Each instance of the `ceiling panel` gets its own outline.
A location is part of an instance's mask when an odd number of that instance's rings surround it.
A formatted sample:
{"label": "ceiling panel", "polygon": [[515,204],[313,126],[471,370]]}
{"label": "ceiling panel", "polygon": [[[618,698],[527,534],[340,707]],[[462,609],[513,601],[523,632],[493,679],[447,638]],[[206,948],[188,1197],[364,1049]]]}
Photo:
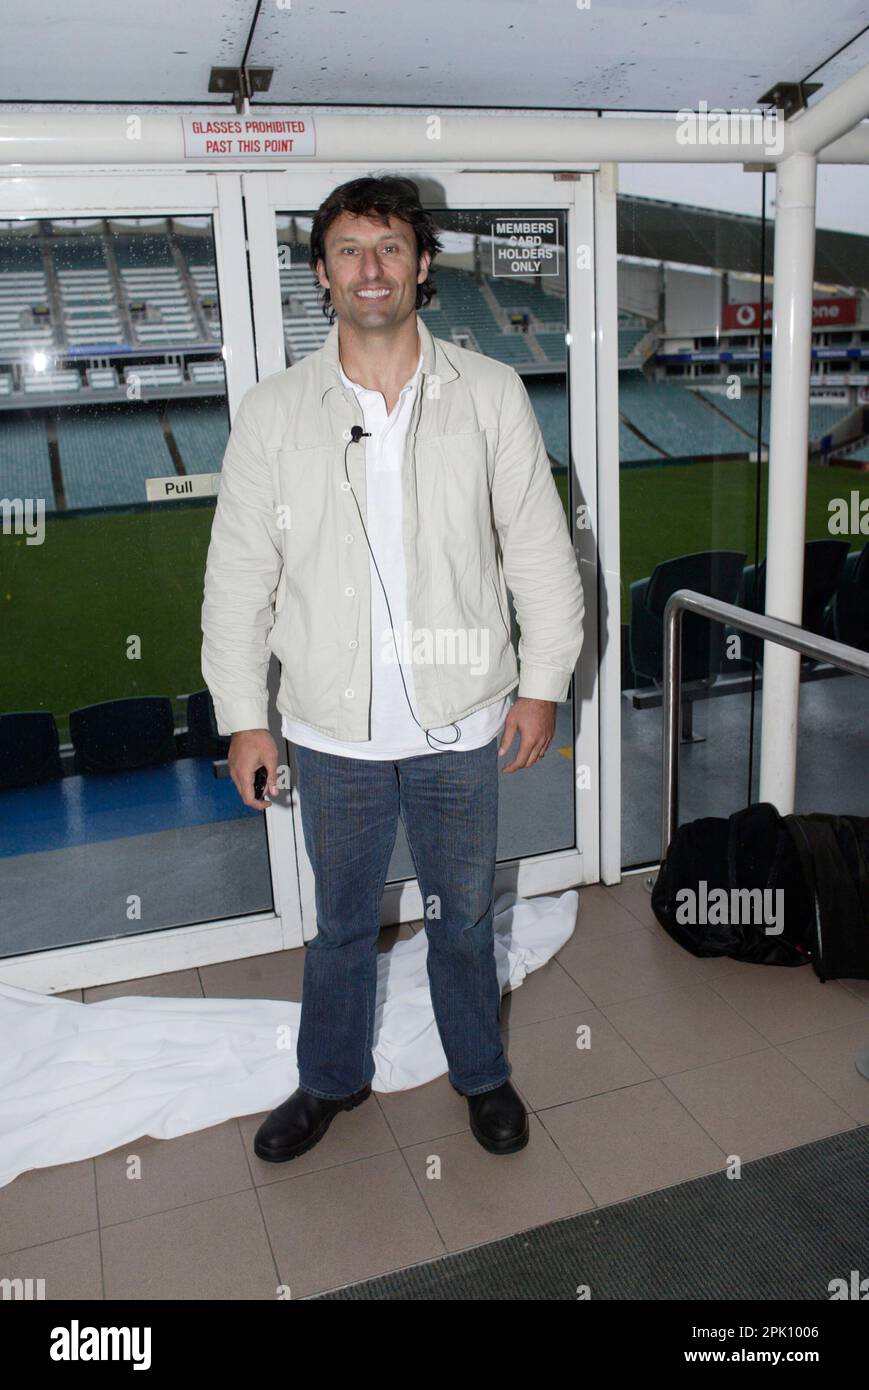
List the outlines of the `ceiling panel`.
{"label": "ceiling panel", "polygon": [[[869,0],[669,0],[588,0],[500,0],[443,0],[426,6],[413,0],[263,0],[251,41],[248,63],[275,68],[273,85],[261,104],[648,111],[696,108],[702,100],[713,107],[752,107],[773,82],[815,76],[828,92],[869,60]],[[207,92],[210,67],[240,64],[256,12],[256,0],[151,0],[144,6],[119,5],[118,0],[3,0],[3,41],[0,50],[0,94],[6,103],[201,103],[217,107],[229,100]]]}
{"label": "ceiling panel", "polygon": [[0,93],[5,101],[116,102],[206,101],[217,106],[226,99],[207,92],[211,66],[239,66],[256,7],[256,0],[149,0],[143,5],[125,5],[116,0],[2,0],[2,37],[0,41]]}
{"label": "ceiling panel", "polygon": [[[660,110],[694,109],[701,100],[723,108],[751,106],[778,80],[800,80],[869,24],[868,0],[695,0],[592,0],[586,10],[569,0],[441,0],[435,5],[396,5],[395,0],[366,0],[365,5],[330,5],[294,0],[290,11],[265,6],[253,38],[249,62],[276,69],[268,101],[284,103],[356,103],[393,105]],[[839,82],[849,73],[848,58],[839,60]]]}
{"label": "ceiling panel", "polygon": [[869,28],[858,37],[841,53],[810,74],[809,80],[823,84],[809,102],[809,106],[821,100],[850,76],[869,64]]}

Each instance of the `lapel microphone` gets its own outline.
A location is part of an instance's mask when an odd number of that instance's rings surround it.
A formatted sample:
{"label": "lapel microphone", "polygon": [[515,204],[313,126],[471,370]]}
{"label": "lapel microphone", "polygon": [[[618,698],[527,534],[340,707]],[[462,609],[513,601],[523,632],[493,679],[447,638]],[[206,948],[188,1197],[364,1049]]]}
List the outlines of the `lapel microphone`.
{"label": "lapel microphone", "polygon": [[363,428],[358,425],[354,425],[350,431],[353,443],[358,443],[362,437],[372,437],[369,432],[365,432]]}

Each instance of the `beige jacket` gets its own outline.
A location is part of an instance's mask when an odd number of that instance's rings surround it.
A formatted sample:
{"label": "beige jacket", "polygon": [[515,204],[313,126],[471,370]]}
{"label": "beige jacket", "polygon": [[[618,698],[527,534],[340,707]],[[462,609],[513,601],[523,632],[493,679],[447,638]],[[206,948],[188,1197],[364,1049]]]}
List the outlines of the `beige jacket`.
{"label": "beige jacket", "polygon": [[[407,581],[407,632],[395,634],[403,656],[413,660],[411,693],[422,726],[438,730],[518,688],[519,697],[564,701],[582,644],[583,592],[569,529],[537,422],[520,375],[509,365],[435,337],[418,316],[423,362],[407,434],[402,476],[403,536]],[[277,709],[337,739],[366,742],[370,737],[371,654],[369,553],[352,492],[366,514],[365,441],[351,442],[351,426],[364,424],[357,397],[340,381],[336,322],[321,349],[250,388],[240,403],[224,456],[204,578],[201,667],[213,699],[219,734],[268,726],[267,672],[271,652],[282,663]],[[510,639],[508,584],[521,630],[517,657]]]}

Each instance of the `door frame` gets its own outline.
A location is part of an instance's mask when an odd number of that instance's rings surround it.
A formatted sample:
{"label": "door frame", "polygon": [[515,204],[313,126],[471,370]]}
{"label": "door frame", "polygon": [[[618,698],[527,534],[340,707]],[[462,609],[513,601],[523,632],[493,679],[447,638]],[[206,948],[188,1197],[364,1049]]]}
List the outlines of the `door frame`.
{"label": "door frame", "polygon": [[[566,212],[566,245],[570,450],[574,512],[569,521],[585,595],[584,641],[573,682],[575,837],[574,847],[498,862],[494,891],[534,896],[600,880],[600,768],[598,646],[598,567],[596,550],[598,499],[596,419],[597,342],[596,321],[594,172],[545,172],[421,169],[400,165],[400,172],[417,180],[427,206],[438,206],[427,193],[435,183],[449,208],[560,210]],[[276,213],[310,214],[337,185],[359,174],[358,166],[317,166],[242,174],[258,373],[260,379],[286,369],[277,251]],[[316,934],[314,875],[304,845],[300,808],[290,748],[291,795],[298,863],[303,935],[306,942]],[[423,916],[422,896],[416,878],[386,885],[382,905],[383,925],[418,920]],[[590,786],[579,791],[576,769],[589,768]],[[585,525],[578,526],[576,511],[580,498],[586,509]]]}
{"label": "door frame", "polygon": [[[212,220],[228,404],[232,421],[242,396],[257,380],[247,268],[241,177],[239,172],[176,171],[98,172],[86,175],[51,174],[5,179],[0,190],[0,214],[3,218],[110,217],[208,215]],[[302,944],[301,912],[297,878],[293,818],[288,805],[277,802],[265,814],[268,853],[275,910],[26,953],[0,959],[0,982],[37,992],[52,993],[160,974],[281,950]]]}

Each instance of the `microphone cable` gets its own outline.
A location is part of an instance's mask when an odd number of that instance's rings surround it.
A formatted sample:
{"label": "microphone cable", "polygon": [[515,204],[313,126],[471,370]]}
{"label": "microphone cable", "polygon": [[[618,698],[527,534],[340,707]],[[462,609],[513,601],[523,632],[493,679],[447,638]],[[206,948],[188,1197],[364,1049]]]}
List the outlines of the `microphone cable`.
{"label": "microphone cable", "polygon": [[[359,443],[362,438],[373,436],[358,425],[351,427],[351,439],[345,447],[344,460],[345,476],[356,505],[366,542],[383,592],[386,605],[401,678],[406,700],[412,717],[425,734],[429,747],[433,746],[430,741],[430,732],[424,729],[415,716],[405,683],[401,661],[395,636],[395,631],[387,594],[365,526],[358,500],[349,478],[347,466],[347,451],[351,443]],[[450,726],[456,729],[457,738],[451,741],[443,741],[432,735],[436,743],[440,743],[445,747],[454,746],[462,736],[457,724],[453,722]]]}

